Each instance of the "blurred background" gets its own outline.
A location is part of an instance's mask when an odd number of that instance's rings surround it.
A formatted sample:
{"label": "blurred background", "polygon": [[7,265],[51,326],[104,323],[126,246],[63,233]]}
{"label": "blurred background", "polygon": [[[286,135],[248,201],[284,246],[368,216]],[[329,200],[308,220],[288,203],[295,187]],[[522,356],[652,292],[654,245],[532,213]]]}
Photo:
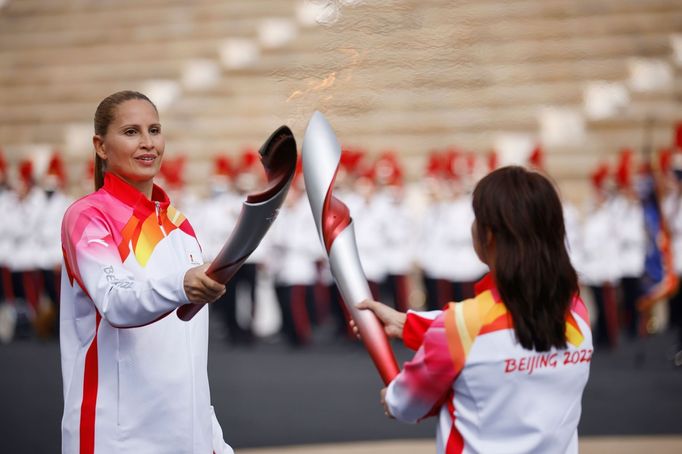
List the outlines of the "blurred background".
{"label": "blurred background", "polygon": [[[57,327],[61,257],[60,222],[66,206],[93,189],[93,114],[100,100],[119,90],[130,89],[146,93],[157,105],[167,143],[159,182],[194,225],[208,261],[213,258],[229,235],[245,196],[265,184],[256,150],[277,126],[287,123],[301,143],[308,119],[316,109],[325,113],[344,148],[336,194],[351,208],[362,261],[375,298],[399,309],[432,309],[473,295],[473,284],[487,271],[474,254],[470,237],[472,188],[485,173],[507,164],[527,165],[555,181],[564,203],[569,249],[590,309],[597,348],[584,400],[581,430],[583,451],[682,452],[682,296],[677,290],[682,264],[682,5],[678,0],[225,0],[0,0],[0,277],[0,452],[58,453],[62,397]],[[212,306],[209,369],[214,404],[227,441],[244,452],[414,453],[433,452],[433,420],[412,427],[385,420],[379,401],[380,381],[361,345],[351,337],[314,225],[299,170],[286,204],[266,240],[235,278],[223,300]],[[395,343],[400,361],[410,359],[410,352]]]}

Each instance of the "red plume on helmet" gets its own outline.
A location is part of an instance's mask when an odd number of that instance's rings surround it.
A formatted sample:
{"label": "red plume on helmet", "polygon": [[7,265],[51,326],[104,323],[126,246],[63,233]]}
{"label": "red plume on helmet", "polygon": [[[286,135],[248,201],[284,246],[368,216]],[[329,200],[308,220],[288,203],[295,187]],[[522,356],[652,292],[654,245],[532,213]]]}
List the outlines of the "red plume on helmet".
{"label": "red plume on helmet", "polygon": [[91,157],[88,161],[87,165],[86,166],[86,175],[89,181],[90,180],[94,180],[95,170],[95,159]]}
{"label": "red plume on helmet", "polygon": [[433,150],[429,155],[426,166],[425,171],[426,176],[433,178],[440,178],[444,172],[445,162],[445,158],[440,152]]}
{"label": "red plume on helmet", "polygon": [[389,186],[398,186],[402,185],[402,175],[403,173],[397,157],[395,153],[391,151],[386,151],[380,155],[374,166],[375,176],[379,184]]}
{"label": "red plume on helmet", "polygon": [[443,156],[443,160],[445,175],[447,178],[451,178],[455,180],[459,178],[466,173],[466,159],[460,150],[454,147],[449,147]]}
{"label": "red plume on helmet", "polygon": [[241,155],[235,173],[235,183],[241,190],[250,191],[254,189],[266,179],[265,171],[263,167],[260,163],[259,153],[252,148],[246,148]]}
{"label": "red plume on helmet", "polygon": [[357,175],[360,170],[360,165],[363,160],[366,153],[363,149],[359,148],[351,147],[343,147],[339,165],[342,170],[344,170],[347,174],[359,176]]}
{"label": "red plume on helmet", "polygon": [[214,175],[227,177],[228,178],[232,178],[235,171],[228,156],[224,155],[219,155],[214,158]]}
{"label": "red plume on helmet", "polygon": [[477,163],[477,157],[475,153],[471,152],[467,153],[467,154],[465,158],[467,174],[469,175],[473,175],[476,169]]}
{"label": "red plume on helmet", "polygon": [[4,154],[2,149],[0,149],[0,176],[6,176],[7,172],[7,163],[4,157]]}
{"label": "red plume on helmet", "polygon": [[258,179],[265,179],[265,172],[263,168],[260,164],[260,158],[258,153],[255,149],[251,148],[247,148],[242,152],[239,164],[237,171],[239,174],[248,173],[252,173],[258,175]]}
{"label": "red plume on helmet", "polygon": [[352,157],[353,152],[348,149],[343,149],[340,159],[339,165],[340,169],[344,170],[345,172],[349,174],[353,172]]}
{"label": "red plume on helmet", "polygon": [[488,171],[491,172],[494,170],[498,167],[498,156],[495,150],[491,150],[488,154],[487,157]]}
{"label": "red plume on helmet", "polygon": [[533,168],[538,169],[544,169],[544,152],[541,146],[537,144],[529,156],[528,160],[528,164]]}
{"label": "red plume on helmet", "polygon": [[625,148],[621,150],[618,163],[616,169],[616,171],[614,176],[616,184],[621,188],[625,188],[631,186],[632,180],[633,150]]}
{"label": "red plume on helmet", "polygon": [[607,178],[609,174],[608,164],[602,162],[595,170],[591,175],[591,180],[592,184],[595,189],[603,189]]}
{"label": "red plume on helmet", "polygon": [[255,150],[251,148],[247,148],[242,152],[240,164],[239,169],[241,171],[250,171],[258,164],[259,160],[258,154]]}
{"label": "red plume on helmet", "polygon": [[376,173],[376,163],[367,162],[354,171],[359,179],[362,179],[373,184],[377,184]]}
{"label": "red plume on helmet", "polygon": [[56,178],[58,186],[63,189],[66,185],[66,175],[63,162],[59,152],[55,150],[53,153],[48,165],[46,172],[46,177],[52,177]]}
{"label": "red plume on helmet", "polygon": [[659,151],[658,158],[659,170],[661,174],[667,174],[671,171],[673,152],[671,148],[664,148]]}
{"label": "red plume on helmet", "polygon": [[27,186],[32,185],[33,181],[33,162],[29,159],[23,159],[19,165],[19,174],[22,182]]}
{"label": "red plume on helmet", "polygon": [[682,149],[682,122],[678,122],[675,127],[674,140],[674,146],[678,151]]}
{"label": "red plume on helmet", "polygon": [[183,175],[186,158],[183,154],[173,158],[165,158],[162,162],[160,171],[169,189],[180,189],[183,185]]}

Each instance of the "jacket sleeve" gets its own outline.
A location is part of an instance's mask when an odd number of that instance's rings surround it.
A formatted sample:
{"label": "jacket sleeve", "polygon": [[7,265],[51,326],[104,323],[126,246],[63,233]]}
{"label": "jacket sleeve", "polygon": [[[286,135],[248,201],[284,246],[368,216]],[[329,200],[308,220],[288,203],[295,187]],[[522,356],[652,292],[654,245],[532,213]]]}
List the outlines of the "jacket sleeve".
{"label": "jacket sleeve", "polygon": [[65,216],[62,227],[62,241],[64,258],[70,281],[75,281],[94,303],[100,315],[113,326],[121,328],[128,328],[146,325],[163,317],[183,304],[189,303],[183,287],[184,276],[191,264],[153,279],[140,279],[124,267],[116,244],[109,227],[97,210],[91,208],[85,211],[69,210]]}
{"label": "jacket sleeve", "polygon": [[457,373],[452,361],[448,346],[442,312],[430,325],[423,336],[423,342],[417,351],[413,359],[405,364],[403,369],[389,385],[386,394],[386,402],[392,416],[401,421],[413,423],[433,414],[433,409],[440,406],[449,395]]}
{"label": "jacket sleeve", "polygon": [[403,328],[402,337],[404,345],[408,348],[416,351],[424,341],[424,335],[436,318],[443,313],[440,311],[417,311],[407,310],[405,324]]}

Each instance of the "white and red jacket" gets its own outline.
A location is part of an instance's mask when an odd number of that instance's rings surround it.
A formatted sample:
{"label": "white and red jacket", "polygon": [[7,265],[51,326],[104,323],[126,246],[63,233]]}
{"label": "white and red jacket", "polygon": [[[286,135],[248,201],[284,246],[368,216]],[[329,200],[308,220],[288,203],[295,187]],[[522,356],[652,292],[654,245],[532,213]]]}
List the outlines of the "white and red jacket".
{"label": "white and red jacket", "polygon": [[75,202],[66,212],[62,226],[62,240],[65,270],[62,274],[60,328],[61,356],[64,392],[64,411],[62,423],[62,453],[134,453],[138,454],[167,453],[225,454],[233,451],[222,439],[222,432],[211,407],[207,370],[208,310],[202,310],[189,322],[183,322],[172,311],[189,302],[183,288],[184,272],[201,263],[201,251],[191,226],[184,216],[170,205],[167,195],[158,186],[154,186],[151,202],[140,192],[114,175],[107,173],[103,188]]}
{"label": "white and red jacket", "polygon": [[579,297],[575,299],[566,320],[567,349],[538,352],[524,349],[516,340],[510,315],[501,300],[488,275],[477,286],[477,296],[473,299],[450,304],[446,310],[421,313],[409,312],[403,335],[404,343],[411,348],[418,348],[416,355],[390,384],[385,398],[391,414],[401,421],[415,422],[438,413],[437,453],[578,453],[577,428],[581,411],[581,397],[588,378],[592,349],[592,341],[586,309]]}

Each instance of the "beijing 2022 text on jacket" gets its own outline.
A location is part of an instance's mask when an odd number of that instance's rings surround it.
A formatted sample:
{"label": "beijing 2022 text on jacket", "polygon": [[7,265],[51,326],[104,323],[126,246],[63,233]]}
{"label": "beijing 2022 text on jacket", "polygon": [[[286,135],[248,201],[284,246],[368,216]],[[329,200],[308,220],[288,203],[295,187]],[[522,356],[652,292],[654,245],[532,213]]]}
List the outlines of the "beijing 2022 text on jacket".
{"label": "beijing 2022 text on jacket", "polygon": [[476,287],[476,297],[462,302],[450,303],[444,311],[409,312],[403,332],[403,340],[407,347],[417,350],[415,357],[404,365],[403,369],[387,388],[386,401],[392,415],[403,422],[415,422],[429,416],[438,415],[436,448],[438,454],[481,453],[578,453],[577,428],[581,412],[581,398],[588,378],[593,346],[587,310],[580,297],[575,297],[566,318],[567,348],[545,352],[524,349],[516,340],[511,316],[502,301],[491,276],[487,275]]}

